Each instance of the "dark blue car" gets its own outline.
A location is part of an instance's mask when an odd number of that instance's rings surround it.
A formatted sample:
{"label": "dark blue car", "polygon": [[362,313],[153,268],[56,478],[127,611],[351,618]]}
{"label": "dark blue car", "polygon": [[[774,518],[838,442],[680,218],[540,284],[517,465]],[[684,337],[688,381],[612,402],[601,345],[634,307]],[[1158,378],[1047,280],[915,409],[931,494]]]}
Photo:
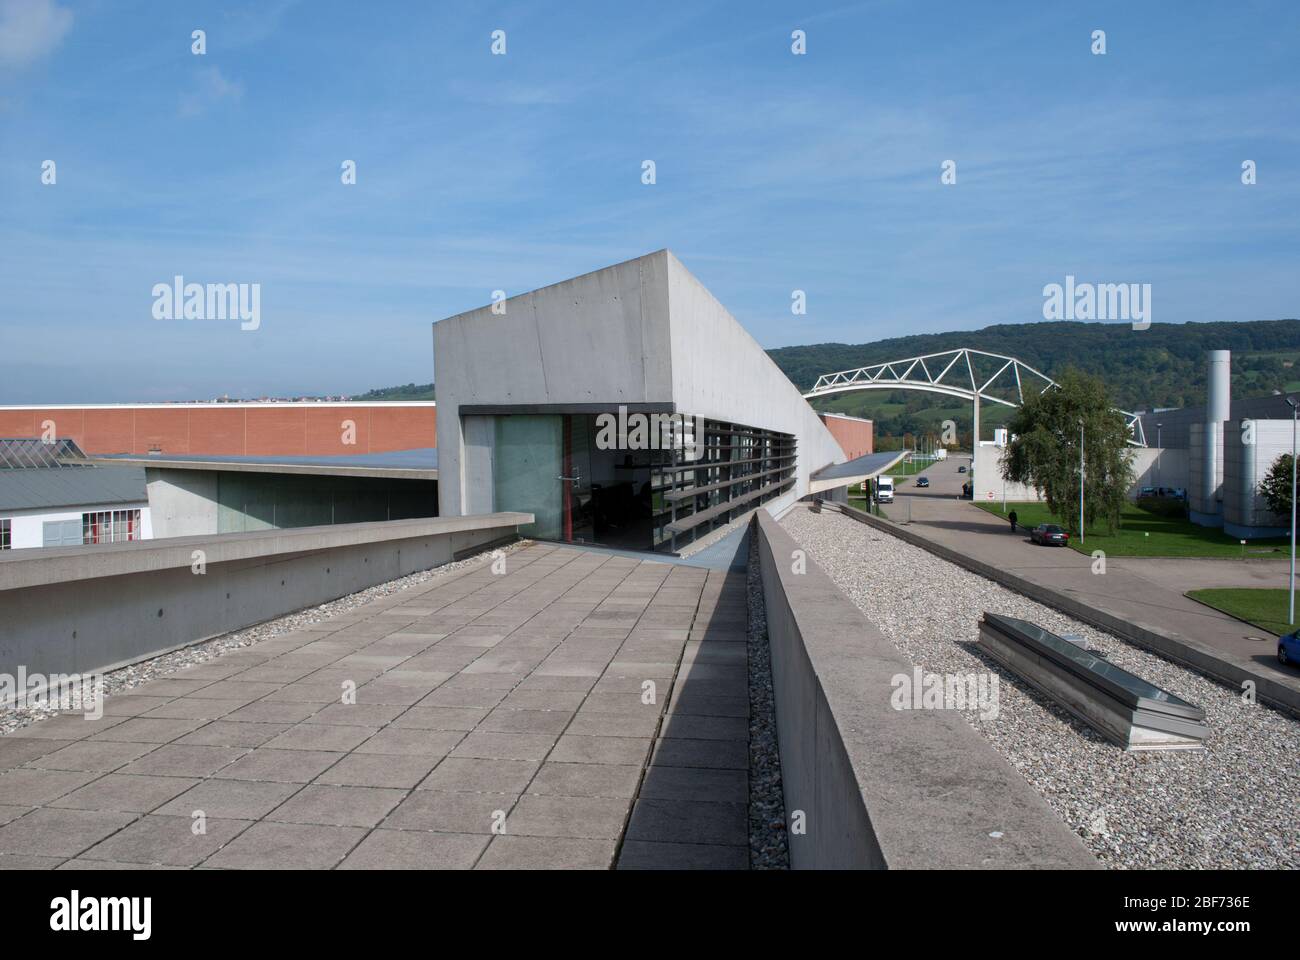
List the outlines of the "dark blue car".
{"label": "dark blue car", "polygon": [[1280,637],[1277,654],[1279,661],[1283,664],[1300,665],[1300,630]]}

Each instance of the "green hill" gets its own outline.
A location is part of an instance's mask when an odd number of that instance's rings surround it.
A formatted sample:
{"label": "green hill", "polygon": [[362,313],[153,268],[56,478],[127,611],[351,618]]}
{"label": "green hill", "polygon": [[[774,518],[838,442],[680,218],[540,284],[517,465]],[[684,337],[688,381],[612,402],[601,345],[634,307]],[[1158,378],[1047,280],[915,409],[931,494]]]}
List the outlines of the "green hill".
{"label": "green hill", "polygon": [[367,401],[422,401],[435,399],[433,383],[425,384],[417,384],[411,383],[406,385],[371,390],[364,394],[353,397],[354,400]]}
{"label": "green hill", "polygon": [[[1155,324],[1139,332],[1124,324],[1056,322],[991,326],[980,330],[902,337],[856,345],[834,343],[778,348],[768,353],[801,390],[810,389],[820,374],[964,347],[1012,356],[1054,378],[1070,365],[1103,378],[1117,406],[1131,411],[1204,403],[1206,351],[1226,348],[1233,352],[1233,395],[1245,397],[1300,389],[1300,320],[1285,320],[1191,324]],[[970,429],[970,409],[964,401],[919,391],[899,390],[842,394],[815,402],[818,409],[874,419],[881,449],[890,446],[884,438],[937,433],[943,420],[954,419],[962,430]],[[998,423],[995,412],[982,423],[985,436]]]}
{"label": "green hill", "polygon": [[[1104,379],[1117,406],[1133,411],[1204,403],[1206,352],[1215,348],[1233,351],[1233,396],[1245,397],[1300,390],[1300,319],[1281,320],[1192,324],[1153,323],[1147,330],[1135,331],[1128,324],[1067,322],[995,325],[978,330],[908,336],[855,345],[831,343],[779,348],[768,353],[801,390],[809,390],[821,374],[963,347],[1012,356],[1054,378],[1071,365]],[[905,436],[937,435],[944,420],[954,420],[962,431],[969,431],[971,410],[966,402],[936,394],[899,390],[842,394],[815,402],[818,409],[874,419],[879,449],[901,445]],[[434,384],[412,384],[369,391],[358,400],[433,400]],[[994,406],[983,423],[986,438],[1001,416]]]}

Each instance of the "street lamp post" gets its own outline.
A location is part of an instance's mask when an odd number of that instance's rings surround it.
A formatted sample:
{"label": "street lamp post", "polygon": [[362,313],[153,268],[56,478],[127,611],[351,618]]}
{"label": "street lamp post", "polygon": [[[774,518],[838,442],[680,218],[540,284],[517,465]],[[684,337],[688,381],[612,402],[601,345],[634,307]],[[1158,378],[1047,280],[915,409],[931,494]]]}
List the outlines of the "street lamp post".
{"label": "street lamp post", "polygon": [[1297,445],[1296,441],[1297,433],[1297,401],[1291,397],[1287,397],[1286,401],[1293,411],[1292,479],[1291,498],[1291,546],[1289,586],[1288,624],[1295,625],[1295,584],[1297,507],[1296,503],[1297,481],[1297,468],[1296,461]]}
{"label": "street lamp post", "polygon": [[1156,471],[1157,487],[1162,486],[1161,481],[1161,462],[1163,450],[1161,440],[1161,434],[1162,422],[1157,422],[1157,450]]}
{"label": "street lamp post", "polygon": [[1084,423],[1082,419],[1080,421],[1080,493],[1079,516],[1079,531],[1081,544],[1085,542],[1084,523]]}

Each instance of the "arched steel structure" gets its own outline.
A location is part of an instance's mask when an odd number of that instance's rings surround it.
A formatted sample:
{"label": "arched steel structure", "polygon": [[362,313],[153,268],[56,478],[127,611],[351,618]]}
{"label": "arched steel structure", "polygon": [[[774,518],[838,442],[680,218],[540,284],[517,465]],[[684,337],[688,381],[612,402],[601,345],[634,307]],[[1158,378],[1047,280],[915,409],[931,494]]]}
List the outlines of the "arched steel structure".
{"label": "arched steel structure", "polygon": [[[1051,378],[1015,358],[967,348],[951,350],[822,375],[804,396],[808,399],[850,391],[908,389],[926,391],[966,399],[974,404],[978,423],[978,402],[982,400],[1014,408],[1022,405],[1027,391],[1035,391],[1040,394],[1058,386]],[[1130,431],[1129,443],[1134,446],[1146,447],[1140,416],[1120,410]],[[988,376],[976,373],[976,363],[995,372]],[[1001,391],[1002,397],[989,391]]]}

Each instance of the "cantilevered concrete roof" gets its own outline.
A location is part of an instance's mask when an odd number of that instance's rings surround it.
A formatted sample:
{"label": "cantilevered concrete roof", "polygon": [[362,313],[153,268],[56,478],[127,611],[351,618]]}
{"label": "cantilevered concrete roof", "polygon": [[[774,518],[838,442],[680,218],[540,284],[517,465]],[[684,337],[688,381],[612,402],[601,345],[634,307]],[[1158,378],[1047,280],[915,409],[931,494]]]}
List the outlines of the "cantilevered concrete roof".
{"label": "cantilevered concrete roof", "polygon": [[814,493],[862,482],[883,473],[905,458],[909,451],[901,450],[868,454],[843,463],[829,465],[813,473],[810,482],[810,492]]}
{"label": "cantilevered concrete roof", "polygon": [[332,476],[383,477],[398,479],[437,480],[437,448],[429,447],[370,454],[306,456],[225,456],[121,454],[92,457],[91,462],[109,464],[127,464],[159,469],[300,474]]}

